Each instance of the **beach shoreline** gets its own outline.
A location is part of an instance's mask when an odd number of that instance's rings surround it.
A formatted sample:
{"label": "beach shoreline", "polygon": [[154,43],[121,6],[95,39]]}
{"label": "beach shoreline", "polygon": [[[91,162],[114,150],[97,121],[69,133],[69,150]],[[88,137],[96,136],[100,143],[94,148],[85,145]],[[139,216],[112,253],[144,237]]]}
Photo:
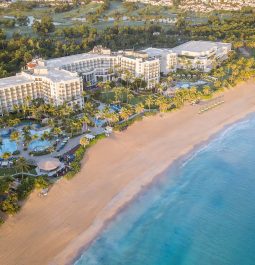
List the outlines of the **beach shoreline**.
{"label": "beach shoreline", "polygon": [[71,181],[62,180],[54,186],[46,199],[40,199],[34,192],[20,213],[8,220],[0,230],[0,256],[4,264],[71,264],[116,214],[135,198],[145,188],[153,184],[157,177],[168,168],[203,146],[232,124],[241,120],[251,113],[255,111],[255,81],[248,81],[231,90],[224,93],[226,102],[222,105],[205,113],[198,115],[198,106],[187,106],[180,110],[158,117],[149,117],[131,126],[126,132],[114,134],[109,138],[103,140],[91,149],[84,157],[81,172]]}
{"label": "beach shoreline", "polygon": [[[113,211],[111,216],[107,219],[101,221],[101,226],[90,236],[87,235],[89,231],[85,231],[79,236],[85,241],[81,241],[82,245],[79,249],[76,242],[81,240],[76,238],[74,242],[75,246],[74,248],[70,248],[72,243],[52,260],[48,265],[59,265],[57,264],[73,265],[82,256],[83,252],[87,250],[100,235],[108,226],[118,215],[128,207],[140,196],[147,191],[160,180],[160,177],[165,176],[167,172],[172,171],[178,169],[192,157],[196,154],[200,152],[201,148],[205,147],[214,140],[218,138],[224,131],[232,127],[232,126],[245,120],[252,114],[250,113],[245,116],[234,122],[226,125],[221,129],[206,140],[196,145],[190,150],[185,154],[170,163],[168,167],[162,172],[154,176],[151,180],[147,180],[146,182],[141,184],[139,190],[132,193],[133,194],[128,201],[120,201],[120,206]],[[91,225],[92,229],[94,224],[97,229],[96,223]],[[121,193],[125,192],[126,187]],[[74,253],[78,253],[75,256]],[[66,262],[63,262],[65,258]],[[89,226],[88,230],[91,228]]]}
{"label": "beach shoreline", "polygon": [[[225,125],[207,139],[195,145],[188,151],[170,163],[167,168],[150,179],[148,178],[138,185],[132,183],[130,186],[133,186],[140,189],[136,190],[133,190],[128,199],[124,200],[123,201],[119,200],[119,207],[114,208],[111,212],[111,216],[105,219],[101,218],[93,223],[88,229],[72,242],[68,246],[68,247],[55,257],[53,261],[51,261],[49,265],[60,265],[58,264],[72,265],[79,259],[84,251],[86,251],[100,235],[100,234],[114,219],[118,215],[128,207],[132,202],[136,200],[138,196],[145,192],[159,180],[160,176],[164,176],[169,171],[177,169],[189,160],[191,156],[199,152],[202,148],[207,146],[210,142],[214,140],[226,130],[230,128],[234,125],[241,122],[249,117],[253,112],[247,114],[243,117],[230,123]],[[119,193],[122,195],[126,193],[126,189],[129,190],[129,187],[127,187]],[[82,242],[79,249],[76,244]],[[89,235],[91,229],[93,229],[92,235]],[[75,256],[74,253],[78,253]],[[105,210],[108,211],[107,207]],[[101,219],[101,222],[97,222],[100,220]],[[116,200],[117,198],[112,199]],[[71,245],[74,244],[74,247]],[[97,225],[101,225],[98,227]],[[94,228],[97,230],[93,230]]]}

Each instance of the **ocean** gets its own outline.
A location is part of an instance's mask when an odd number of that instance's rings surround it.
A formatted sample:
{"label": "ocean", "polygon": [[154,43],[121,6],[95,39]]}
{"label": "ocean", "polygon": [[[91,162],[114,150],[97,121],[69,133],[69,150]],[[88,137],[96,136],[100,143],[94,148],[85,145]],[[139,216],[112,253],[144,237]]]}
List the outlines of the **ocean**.
{"label": "ocean", "polygon": [[245,119],[225,129],[205,145],[192,152],[181,162],[171,167],[152,185],[142,193],[122,211],[110,223],[95,241],[78,258],[74,265],[255,265],[255,115],[251,115]]}

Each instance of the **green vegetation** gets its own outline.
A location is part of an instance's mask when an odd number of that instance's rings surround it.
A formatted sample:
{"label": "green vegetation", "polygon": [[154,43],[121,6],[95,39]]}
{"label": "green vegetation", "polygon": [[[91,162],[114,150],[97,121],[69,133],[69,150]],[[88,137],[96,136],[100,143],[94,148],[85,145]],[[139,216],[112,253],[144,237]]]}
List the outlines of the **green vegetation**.
{"label": "green vegetation", "polygon": [[136,116],[133,118],[123,122],[115,125],[114,128],[114,130],[118,131],[122,131],[125,130],[131,125],[135,122],[137,121],[141,121],[142,120],[142,116],[141,115],[137,115],[139,116]]}
{"label": "green vegetation", "polygon": [[[0,168],[0,176],[11,176],[16,174],[20,172],[16,169],[18,168],[12,167],[8,168]],[[27,175],[24,173],[34,174],[36,175],[35,167],[31,166],[30,166],[28,170],[24,170],[23,175]]]}
{"label": "green vegetation", "polygon": [[86,141],[86,144],[81,144],[79,148],[75,151],[74,156],[75,154],[75,159],[71,164],[71,169],[65,176],[66,179],[71,179],[80,171],[81,167],[81,160],[82,160],[87,149],[98,142],[99,140],[104,138],[106,137],[105,134],[99,134],[92,140],[90,142]]}
{"label": "green vegetation", "polygon": [[0,178],[0,195],[1,195],[6,198],[0,201],[0,210],[5,213],[11,215],[15,214],[20,208],[20,201],[21,201],[27,198],[34,188],[40,189],[45,188],[49,186],[49,184],[48,180],[41,176],[40,176],[36,178],[28,176],[21,180],[17,188],[12,188],[11,184],[13,181],[13,179],[9,177]]}

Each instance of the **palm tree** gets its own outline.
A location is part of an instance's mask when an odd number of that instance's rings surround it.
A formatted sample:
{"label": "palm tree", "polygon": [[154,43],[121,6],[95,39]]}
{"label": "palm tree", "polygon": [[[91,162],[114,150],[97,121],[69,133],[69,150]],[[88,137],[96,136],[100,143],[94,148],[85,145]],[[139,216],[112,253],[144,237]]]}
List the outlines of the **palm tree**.
{"label": "palm tree", "polygon": [[120,116],[123,120],[125,120],[129,118],[129,117],[132,113],[133,112],[129,109],[123,107],[122,109],[121,107]]}
{"label": "palm tree", "polygon": [[17,172],[21,172],[22,174],[22,180],[23,178],[24,172],[29,172],[30,166],[28,163],[28,161],[23,157],[18,158],[15,162],[15,165],[14,163]]}
{"label": "palm tree", "polygon": [[84,148],[85,147],[89,144],[89,140],[85,137],[82,137],[80,140],[80,146],[81,144]]}
{"label": "palm tree", "polygon": [[28,111],[29,113],[29,104],[31,100],[31,99],[28,95],[24,101],[22,105],[22,109],[23,115],[25,118],[27,114]]}
{"label": "palm tree", "polygon": [[210,86],[204,86],[203,89],[203,94],[207,96],[210,95],[211,91],[211,90]]}
{"label": "palm tree", "polygon": [[127,103],[129,103],[134,97],[134,96],[130,91],[127,95]]}
{"label": "palm tree", "polygon": [[85,103],[84,108],[85,113],[87,113],[92,116],[93,116],[93,115],[95,111],[93,104],[89,101]]}
{"label": "palm tree", "polygon": [[114,89],[113,87],[114,97],[116,102],[119,102],[121,97],[122,92],[120,87],[115,87]]}
{"label": "palm tree", "polygon": [[103,84],[104,92],[106,95],[106,102],[108,102],[108,93],[111,89],[111,82],[109,81],[107,81]]}
{"label": "palm tree", "polygon": [[147,107],[148,105],[149,111],[151,110],[151,106],[154,102],[154,100],[152,96],[150,95],[146,98],[145,103]]}
{"label": "palm tree", "polygon": [[167,81],[170,86],[173,81],[173,78],[170,74],[167,78]]}
{"label": "palm tree", "polygon": [[35,140],[39,138],[39,135],[38,134],[34,134],[33,136],[32,134],[32,140]]}
{"label": "palm tree", "polygon": [[169,106],[169,104],[166,98],[162,96],[158,97],[156,101],[156,105],[159,107],[159,111],[162,112],[166,112]]}
{"label": "palm tree", "polygon": [[50,133],[48,131],[44,131],[41,137],[42,140],[46,140],[50,139]]}
{"label": "palm tree", "polygon": [[13,127],[17,125],[21,122],[20,119],[16,118],[14,119],[12,119],[8,120],[8,126]]}
{"label": "palm tree", "polygon": [[156,86],[156,91],[161,94],[162,94],[163,90],[163,87],[159,82]]}
{"label": "palm tree", "polygon": [[10,138],[11,140],[16,142],[17,141],[18,141],[20,137],[20,133],[17,131],[13,131],[10,136]]}
{"label": "palm tree", "polygon": [[138,114],[142,113],[144,110],[144,105],[142,103],[138,103],[135,107],[135,112]]}
{"label": "palm tree", "polygon": [[30,130],[24,130],[23,132],[24,142],[26,146],[32,139],[31,133]]}
{"label": "palm tree", "polygon": [[58,127],[54,127],[53,132],[55,135],[60,136],[58,135],[62,134],[62,132],[61,128]]}
{"label": "palm tree", "polygon": [[116,113],[109,113],[109,115],[107,119],[111,124],[113,124],[119,121],[119,115]]}
{"label": "palm tree", "polygon": [[135,77],[133,75],[129,70],[125,70],[124,73],[124,78],[127,83],[127,87],[130,87],[131,80]]}
{"label": "palm tree", "polygon": [[7,160],[11,157],[11,153],[10,152],[6,152],[2,154],[2,158],[5,160]]}

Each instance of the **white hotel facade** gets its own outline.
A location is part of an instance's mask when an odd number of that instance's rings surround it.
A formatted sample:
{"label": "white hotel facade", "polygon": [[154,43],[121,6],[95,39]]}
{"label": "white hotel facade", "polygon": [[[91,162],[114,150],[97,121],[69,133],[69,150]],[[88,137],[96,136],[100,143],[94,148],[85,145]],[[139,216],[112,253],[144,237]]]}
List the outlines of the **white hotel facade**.
{"label": "white hotel facade", "polygon": [[219,62],[227,58],[228,53],[231,49],[232,44],[200,41],[196,42],[192,41],[171,49],[164,49],[150,48],[137,52],[132,50],[126,51],[111,52],[111,50],[97,46],[91,52],[48,60],[38,59],[34,60],[27,65],[27,70],[23,71],[15,76],[0,79],[0,114],[11,112],[17,107],[22,106],[26,101],[41,98],[46,102],[58,106],[65,103],[72,107],[76,105],[82,108],[84,104],[82,93],[86,86],[93,86],[99,81],[111,80],[115,74],[120,75],[124,78],[126,73],[130,73],[134,77],[142,78],[147,84],[147,89],[153,88],[160,80],[160,73],[165,74],[175,71],[180,68],[188,68],[197,69],[207,72],[213,68],[215,62]]}
{"label": "white hotel facade", "polygon": [[151,57],[158,58],[160,61],[160,70],[163,74],[167,74],[170,72],[174,72],[178,69],[195,69],[199,70],[203,72],[210,72],[215,66],[219,64],[223,61],[227,59],[232,47],[231,43],[226,43],[206,41],[190,41],[171,49],[165,49],[149,48],[142,51],[146,53]]}

